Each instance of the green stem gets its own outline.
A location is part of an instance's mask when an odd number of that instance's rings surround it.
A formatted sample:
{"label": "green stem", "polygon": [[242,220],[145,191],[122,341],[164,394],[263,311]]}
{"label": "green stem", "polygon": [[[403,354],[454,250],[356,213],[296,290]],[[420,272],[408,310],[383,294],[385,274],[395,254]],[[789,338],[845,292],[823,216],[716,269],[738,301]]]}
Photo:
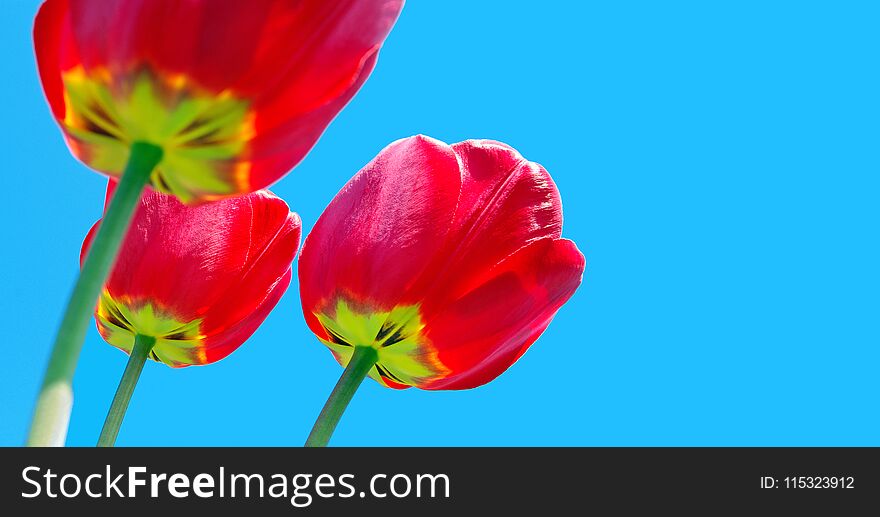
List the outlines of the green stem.
{"label": "green stem", "polygon": [[331,393],[320,414],[305,444],[306,447],[323,447],[327,445],[341,417],[361,383],[378,360],[378,354],[375,348],[358,346],[355,349],[351,358],[342,375]]}
{"label": "green stem", "polygon": [[137,142],[132,145],[129,160],[91,246],[69,301],[55,340],[34,413],[27,444],[31,446],[63,446],[73,402],[72,380],[88,326],[99,295],[117,254],[143,190],[153,170],[162,159],[162,149],[151,144]]}
{"label": "green stem", "polygon": [[117,437],[132,395],[146,361],[156,341],[154,337],[137,334],[129,358],[108,413],[97,444],[98,447],[113,447]]}

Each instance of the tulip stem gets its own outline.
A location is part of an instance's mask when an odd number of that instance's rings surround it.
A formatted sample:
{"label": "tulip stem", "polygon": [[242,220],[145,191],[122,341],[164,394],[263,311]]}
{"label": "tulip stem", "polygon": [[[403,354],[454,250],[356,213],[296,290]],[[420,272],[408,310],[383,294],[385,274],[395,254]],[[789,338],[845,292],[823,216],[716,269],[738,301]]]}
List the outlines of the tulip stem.
{"label": "tulip stem", "polygon": [[330,395],[317,419],[304,447],[323,447],[327,445],[342,415],[359,387],[371,369],[378,362],[378,354],[375,348],[369,347],[357,346],[342,375]]}
{"label": "tulip stem", "polygon": [[136,142],[132,145],[128,162],[85,260],[67,306],[55,340],[35,409],[27,442],[27,446],[63,446],[73,402],[72,381],[89,322],[100,292],[118,252],[144,188],[153,170],[162,159],[162,149],[151,144]]}
{"label": "tulip stem", "polygon": [[97,447],[113,447],[126,412],[132,395],[146,361],[157,340],[153,337],[137,334],[126,366],[106,418],[97,443]]}

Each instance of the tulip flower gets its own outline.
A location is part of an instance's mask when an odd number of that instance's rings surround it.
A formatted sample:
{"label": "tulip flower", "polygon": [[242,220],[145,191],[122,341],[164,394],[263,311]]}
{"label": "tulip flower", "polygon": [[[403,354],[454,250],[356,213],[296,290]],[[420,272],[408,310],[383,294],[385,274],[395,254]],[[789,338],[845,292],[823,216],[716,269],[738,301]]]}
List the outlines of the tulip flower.
{"label": "tulip flower", "polygon": [[34,37],[38,68],[47,101],[72,153],[86,165],[121,181],[76,285],[56,339],[32,425],[29,444],[39,445],[62,443],[72,402],[70,385],[86,330],[88,312],[97,298],[145,183],[190,205],[252,192],[272,185],[304,157],[333,118],[355,94],[374,68],[380,47],[402,8],[403,0],[45,0],[35,20]]}
{"label": "tulip flower", "polygon": [[[275,306],[290,283],[292,262],[299,246],[302,222],[284,201],[265,190],[197,206],[186,206],[172,196],[150,191],[144,194],[113,270],[102,290],[95,312],[98,331],[108,343],[129,353],[129,361],[98,445],[112,445],[135,384],[147,357],[175,368],[213,363],[224,358],[244,343],[256,330]],[[100,220],[85,239],[82,252],[85,259]],[[112,181],[107,193],[109,198],[113,191]]]}
{"label": "tulip flower", "polygon": [[88,166],[115,177],[123,173],[133,142],[145,141],[162,149],[164,157],[149,177],[153,189],[172,194],[187,203],[245,193],[264,188],[278,180],[304,157],[330,122],[366,80],[375,65],[379,49],[402,8],[403,0],[292,1],[288,0],[46,0],[37,17],[34,32],[38,64],[47,99],[74,155]]}
{"label": "tulip flower", "polygon": [[386,387],[437,390],[474,388],[493,380],[520,358],[543,331],[580,284],[585,265],[584,258],[572,241],[561,238],[562,210],[558,191],[547,171],[502,142],[471,140],[451,145],[419,135],[392,143],[364,168],[339,193],[324,212],[305,241],[299,263],[302,308],[310,329],[345,368],[306,445],[325,445],[358,385],[367,375]]}

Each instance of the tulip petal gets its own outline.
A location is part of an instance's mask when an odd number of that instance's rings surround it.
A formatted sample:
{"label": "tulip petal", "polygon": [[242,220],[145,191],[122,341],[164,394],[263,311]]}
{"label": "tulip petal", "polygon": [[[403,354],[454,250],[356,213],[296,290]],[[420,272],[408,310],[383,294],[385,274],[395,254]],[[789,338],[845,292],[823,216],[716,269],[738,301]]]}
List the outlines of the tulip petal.
{"label": "tulip petal", "polygon": [[562,206],[558,191],[551,177],[543,167],[525,159],[514,149],[504,144],[488,140],[469,140],[452,145],[462,163],[462,192],[448,239],[447,247],[439,253],[439,262],[434,265],[434,274],[438,280],[438,291],[427,299],[434,303],[442,303],[445,297],[441,293],[455,295],[460,281],[482,273],[527,244],[538,239],[560,237],[562,229]]}
{"label": "tulip petal", "polygon": [[265,188],[276,182],[277,170],[286,170],[295,166],[313,147],[329,122],[350,101],[370,75],[374,67],[378,56],[377,52],[367,55],[359,73],[352,84],[335,98],[315,107],[312,111],[301,113],[282,121],[277,115],[285,112],[285,107],[259,109],[254,120],[254,129],[255,135],[250,144],[250,149],[248,179],[250,188]]}
{"label": "tulip petal", "polygon": [[[230,89],[250,98],[287,96],[305,111],[323,103],[351,85],[360,72],[366,56],[375,52],[390,31],[403,5],[403,0],[306,0],[294,3],[286,0],[165,0],[48,0],[43,8],[57,12],[69,11],[70,38],[66,43],[76,48],[83,66],[89,70],[103,67],[121,73],[143,62],[163,73],[188,75],[203,87],[218,92]],[[43,47],[50,46],[40,38],[35,38]]]}
{"label": "tulip petal", "polygon": [[571,240],[545,238],[536,241],[516,252],[484,274],[469,279],[470,290],[436,312],[426,314],[425,336],[437,352],[438,359],[449,372],[446,376],[418,387],[427,389],[465,389],[480,386],[499,376],[519,358],[544,330],[560,307],[570,298],[580,284],[585,264],[583,256]]}
{"label": "tulip petal", "polygon": [[[296,214],[290,213],[287,219],[278,226],[272,214],[251,214],[252,220],[261,220],[265,226],[261,228],[253,228],[249,235],[250,239],[246,246],[250,251],[249,256],[244,259],[245,266],[237,272],[235,280],[228,285],[225,292],[211,303],[211,310],[206,315],[201,328],[208,341],[216,332],[226,332],[231,324],[253,317],[253,308],[261,306],[277,291],[283,292],[289,283],[291,274],[291,259],[296,253],[299,246],[301,222]],[[284,278],[278,279],[279,264],[288,265]],[[275,209],[262,202],[259,207],[263,212]]]}
{"label": "tulip petal", "polygon": [[[61,43],[69,37],[69,26],[66,22],[67,10],[66,1],[55,1],[42,4],[35,19],[34,30],[34,41],[39,43],[35,46],[35,50],[39,73],[46,97],[52,111],[53,116],[57,119],[65,119],[65,108],[63,86],[61,70],[69,67],[70,63],[64,63],[64,48],[69,54],[71,47]],[[66,61],[76,61],[76,59],[69,59]]]}
{"label": "tulip petal", "polygon": [[315,315],[324,312],[334,313],[339,297],[355,305],[360,312],[386,312],[407,302],[406,297],[444,242],[459,196],[460,176],[457,158],[450,148],[441,142],[425,137],[417,137],[396,141],[384,150],[343,188],[318,220],[304,244],[299,264],[301,293],[305,315],[311,329],[319,336],[329,340],[329,336]]}
{"label": "tulip petal", "polygon": [[276,0],[269,23],[264,27],[254,64],[235,89],[244,92],[266,92],[258,101],[282,111],[296,110],[303,112],[325,104],[349,88],[356,80],[389,33],[403,6],[403,0],[339,0],[332,2],[313,0],[301,2],[292,10],[286,2]]}
{"label": "tulip petal", "polygon": [[[255,306],[249,306],[247,314],[241,316],[238,322],[221,328],[217,325],[219,318],[214,318],[214,330],[203,338],[202,342],[205,356],[205,363],[213,363],[226,357],[251,336],[263,322],[272,310],[278,303],[291,282],[292,273],[289,269],[278,282],[270,287],[264,298]],[[211,320],[206,318],[206,324]],[[218,314],[223,313],[219,309]]]}

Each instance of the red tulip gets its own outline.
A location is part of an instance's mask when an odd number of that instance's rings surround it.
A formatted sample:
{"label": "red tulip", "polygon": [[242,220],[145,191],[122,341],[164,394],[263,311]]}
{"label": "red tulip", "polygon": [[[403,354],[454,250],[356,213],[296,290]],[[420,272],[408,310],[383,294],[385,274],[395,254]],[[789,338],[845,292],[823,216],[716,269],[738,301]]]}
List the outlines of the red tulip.
{"label": "red tulip", "polygon": [[41,6],[34,29],[37,60],[46,97],[73,153],[88,166],[113,176],[121,175],[133,141],[147,142],[163,149],[163,159],[150,178],[152,187],[189,203],[255,191],[274,183],[303,158],[329,123],[363,84],[375,65],[379,49],[402,8],[404,0],[48,0]]}
{"label": "red tulip", "polygon": [[[291,266],[300,242],[301,222],[282,199],[265,190],[202,205],[186,206],[173,197],[152,191],[144,194],[110,277],[105,285],[95,312],[98,329],[105,341],[130,353],[136,334],[157,338],[150,357],[173,367],[208,364],[224,358],[251,336],[278,302],[291,281]],[[85,239],[82,254],[83,260],[100,220]],[[108,190],[108,202],[114,187],[112,180]]]}
{"label": "red tulip", "polygon": [[503,143],[474,139],[450,146],[430,138],[419,136],[397,141],[386,148],[342,189],[320,218],[304,244],[299,264],[303,311],[311,329],[343,365],[348,362],[355,347],[374,347],[379,360],[368,374],[383,385],[396,388],[411,386],[427,389],[462,389],[480,386],[499,376],[530,347],[581,283],[585,260],[573,242],[561,238],[562,211],[559,193],[546,170]]}

